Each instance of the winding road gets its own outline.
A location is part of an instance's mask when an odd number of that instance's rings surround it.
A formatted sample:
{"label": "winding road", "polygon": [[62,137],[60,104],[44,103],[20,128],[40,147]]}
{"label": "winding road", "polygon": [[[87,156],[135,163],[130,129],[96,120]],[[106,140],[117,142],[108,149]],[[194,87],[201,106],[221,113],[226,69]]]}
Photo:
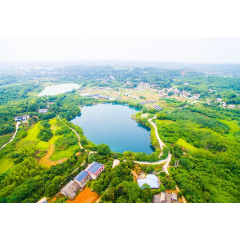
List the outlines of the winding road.
{"label": "winding road", "polygon": [[0,150],[5,147],[8,143],[12,142],[16,135],[19,127],[20,122],[16,122],[16,130],[13,136],[10,141],[9,141],[0,147]]}
{"label": "winding road", "polygon": [[[155,134],[159,143],[160,149],[163,150],[163,148],[165,145],[165,144],[160,138],[158,132],[157,127],[154,122],[151,121],[154,119],[156,119],[156,117],[155,117],[148,119],[148,120],[152,126],[153,126],[155,130]],[[163,153],[161,152],[159,156],[160,157],[161,157]]]}
{"label": "winding road", "polygon": [[[169,151],[167,158],[162,160],[160,160],[156,162],[145,162],[133,161],[136,163],[141,164],[152,165],[161,164],[165,163],[163,167],[163,171],[168,175],[169,175],[168,168],[168,166],[171,160],[172,155]],[[152,126],[153,126],[155,130],[155,134],[156,136],[161,150],[163,150],[163,147],[166,146],[164,142],[160,139],[156,124],[151,120],[156,119],[156,117],[154,117],[149,119],[148,120]],[[163,152],[161,152],[159,156],[159,158],[162,156]]]}
{"label": "winding road", "polygon": [[[169,151],[168,156],[166,159],[160,160],[156,162],[144,162],[134,161],[135,163],[142,164],[150,164],[148,165],[155,164],[160,164],[165,163],[163,167],[163,171],[168,175],[169,175],[168,168],[169,164],[171,160],[172,155]],[[162,150],[165,145],[160,138],[158,133],[156,124],[151,120],[156,119],[156,117],[154,117],[149,119],[148,120],[154,128],[155,129],[155,133],[159,143],[161,151]],[[187,203],[187,202],[184,196],[182,196],[182,199],[183,203]],[[177,185],[175,187],[178,193],[180,190]],[[162,154],[160,154],[159,156],[160,158]]]}

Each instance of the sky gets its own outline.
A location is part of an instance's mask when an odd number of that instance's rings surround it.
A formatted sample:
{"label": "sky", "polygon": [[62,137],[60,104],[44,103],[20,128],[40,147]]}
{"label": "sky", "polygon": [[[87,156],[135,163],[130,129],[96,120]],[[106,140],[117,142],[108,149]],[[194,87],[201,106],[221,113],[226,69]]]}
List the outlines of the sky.
{"label": "sky", "polygon": [[43,61],[48,61],[52,62],[59,61],[97,60],[121,60],[148,61],[171,62],[204,63],[240,63],[240,38],[232,38],[228,37],[218,38],[196,38],[186,37],[138,38],[116,38],[96,38],[30,38],[0,38],[0,61],[5,62],[20,62]]}

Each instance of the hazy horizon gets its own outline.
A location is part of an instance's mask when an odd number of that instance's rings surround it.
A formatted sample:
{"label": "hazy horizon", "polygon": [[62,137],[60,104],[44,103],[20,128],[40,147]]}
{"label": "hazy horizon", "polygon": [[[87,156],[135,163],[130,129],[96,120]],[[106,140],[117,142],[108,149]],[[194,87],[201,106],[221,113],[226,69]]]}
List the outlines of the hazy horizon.
{"label": "hazy horizon", "polygon": [[11,62],[58,62],[99,61],[127,61],[150,62],[175,63],[222,64],[240,64],[240,38],[178,38],[168,38],[163,38],[0,38],[0,62],[10,63]]}

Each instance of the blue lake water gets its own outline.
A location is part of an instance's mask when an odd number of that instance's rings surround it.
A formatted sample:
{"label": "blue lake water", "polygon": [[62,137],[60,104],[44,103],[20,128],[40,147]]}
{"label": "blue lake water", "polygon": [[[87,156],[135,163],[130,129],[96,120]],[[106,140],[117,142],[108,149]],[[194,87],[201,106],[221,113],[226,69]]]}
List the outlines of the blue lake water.
{"label": "blue lake water", "polygon": [[72,89],[77,89],[81,86],[79,85],[74,83],[71,83],[67,84],[60,84],[48,86],[39,94],[39,96],[43,96],[47,95],[48,96],[55,95],[68,92],[74,90]]}
{"label": "blue lake water", "polygon": [[131,115],[137,112],[137,110],[133,108],[127,106],[114,104],[99,104],[97,105],[89,106],[85,106],[81,108],[81,115],[74,118],[71,122],[79,126],[83,129],[85,135],[89,140],[98,145],[102,143],[108,144],[113,152],[119,152],[130,151],[135,152],[144,152],[148,154],[153,152],[150,141],[150,130],[143,126],[137,123],[135,120],[131,119]]}

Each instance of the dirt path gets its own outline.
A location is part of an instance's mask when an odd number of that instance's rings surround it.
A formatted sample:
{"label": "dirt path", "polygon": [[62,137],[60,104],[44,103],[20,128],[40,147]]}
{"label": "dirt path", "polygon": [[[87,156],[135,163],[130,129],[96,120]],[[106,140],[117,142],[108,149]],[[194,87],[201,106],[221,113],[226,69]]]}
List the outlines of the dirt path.
{"label": "dirt path", "polygon": [[156,117],[155,117],[148,119],[148,120],[152,126],[153,126],[155,130],[155,134],[159,143],[160,149],[161,149],[161,153],[160,153],[159,157],[161,157],[163,153],[162,151],[164,146],[165,146],[164,142],[160,139],[158,132],[157,127],[154,122],[151,121],[154,119],[156,119]]}
{"label": "dirt path", "polygon": [[[182,199],[183,203],[187,203],[187,202],[184,196],[182,196]],[[175,188],[176,187],[177,192],[180,192],[180,190],[176,184]]]}
{"label": "dirt path", "polygon": [[57,161],[52,161],[48,158],[50,158],[54,152],[54,147],[55,147],[54,145],[50,145],[48,150],[46,154],[38,161],[38,164],[42,164],[42,165],[50,167],[54,165],[56,165],[62,162],[67,160],[69,158],[64,158]]}
{"label": "dirt path", "polygon": [[5,147],[8,143],[12,142],[16,135],[19,127],[20,122],[16,122],[16,129],[14,134],[10,141],[9,141],[3,145],[1,146],[0,150]]}

